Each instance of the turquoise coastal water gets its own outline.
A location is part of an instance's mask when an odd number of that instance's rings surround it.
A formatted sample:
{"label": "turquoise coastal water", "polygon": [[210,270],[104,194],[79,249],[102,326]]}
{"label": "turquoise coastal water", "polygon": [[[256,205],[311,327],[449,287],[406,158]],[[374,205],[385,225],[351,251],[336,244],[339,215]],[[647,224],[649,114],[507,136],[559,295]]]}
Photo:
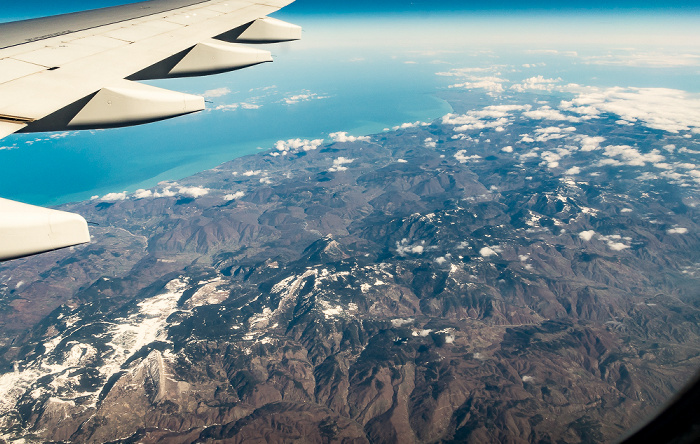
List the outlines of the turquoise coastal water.
{"label": "turquoise coastal water", "polygon": [[46,134],[14,135],[0,142],[0,196],[38,205],[54,205],[112,192],[131,191],[156,185],[159,181],[179,179],[241,156],[273,148],[275,141],[293,138],[328,139],[328,133],[343,131],[356,135],[372,134],[409,121],[431,121],[451,111],[449,104],[435,97],[437,80],[432,69],[412,69],[402,62],[387,56],[374,54],[371,59],[357,60],[351,54],[323,53],[304,51],[296,53],[291,46],[280,48],[275,63],[213,77],[153,82],[156,86],[208,96],[207,111],[177,119],[136,127],[101,131]]}

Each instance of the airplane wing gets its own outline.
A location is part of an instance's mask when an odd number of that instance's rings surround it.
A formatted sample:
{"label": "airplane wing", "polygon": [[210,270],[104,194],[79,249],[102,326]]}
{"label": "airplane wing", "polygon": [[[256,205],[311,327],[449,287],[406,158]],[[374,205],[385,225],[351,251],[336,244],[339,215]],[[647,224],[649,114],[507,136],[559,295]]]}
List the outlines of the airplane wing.
{"label": "airplane wing", "polygon": [[[151,122],[200,111],[205,107],[204,98],[138,83],[143,80],[206,75],[230,71],[272,61],[270,52],[246,45],[297,40],[301,38],[301,28],[266,16],[293,2],[289,0],[152,0],[139,3],[50,17],[0,24],[0,138],[19,132],[37,132],[121,127]],[[90,241],[87,226],[83,217],[0,199],[0,260],[24,256]]]}

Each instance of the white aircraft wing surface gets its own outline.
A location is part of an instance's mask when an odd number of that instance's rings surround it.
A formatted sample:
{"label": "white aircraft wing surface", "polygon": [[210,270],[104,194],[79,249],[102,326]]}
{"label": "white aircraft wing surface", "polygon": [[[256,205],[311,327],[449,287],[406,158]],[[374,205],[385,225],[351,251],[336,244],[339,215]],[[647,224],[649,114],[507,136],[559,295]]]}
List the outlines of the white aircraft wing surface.
{"label": "white aircraft wing surface", "polygon": [[[272,61],[270,52],[246,44],[273,43],[301,39],[301,27],[266,17],[294,0],[153,0],[139,3],[50,17],[0,24],[0,139],[14,133],[109,128],[147,123],[204,110],[204,98],[138,83],[143,80],[204,75],[230,71]],[[87,226],[82,217],[0,199],[0,260],[25,256],[90,241]]]}

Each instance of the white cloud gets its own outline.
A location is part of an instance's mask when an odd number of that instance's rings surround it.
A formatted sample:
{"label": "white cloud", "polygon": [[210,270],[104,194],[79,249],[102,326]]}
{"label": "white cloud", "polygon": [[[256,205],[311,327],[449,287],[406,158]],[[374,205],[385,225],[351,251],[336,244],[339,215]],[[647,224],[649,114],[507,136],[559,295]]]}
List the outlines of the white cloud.
{"label": "white cloud", "polygon": [[576,138],[581,144],[581,151],[588,152],[601,149],[600,144],[607,140],[601,136],[597,136],[593,137],[584,135],[577,135]]}
{"label": "white cloud", "polygon": [[623,238],[619,235],[612,235],[606,236],[600,235],[600,239],[606,242],[608,246],[611,250],[618,251],[622,251],[622,250],[630,248],[629,246],[619,241],[624,239],[625,240],[632,240],[629,238]]}
{"label": "white cloud", "polygon": [[136,199],[141,199],[148,198],[153,196],[153,192],[150,190],[143,189],[139,189],[134,192],[134,193],[132,197]]}
{"label": "white cloud", "polygon": [[502,83],[507,82],[507,80],[491,76],[485,77],[470,77],[471,81],[449,85],[449,88],[479,89],[483,89],[487,91],[493,96],[497,93],[501,93],[505,91]]}
{"label": "white cloud", "polygon": [[397,159],[397,162],[400,163],[408,163],[408,161],[404,159]]}
{"label": "white cloud", "polygon": [[608,247],[613,250],[616,251],[622,251],[622,250],[630,248],[629,246],[624,244],[620,242],[610,241],[608,241]]}
{"label": "white cloud", "polygon": [[584,231],[579,233],[578,235],[582,240],[586,241],[590,241],[596,233],[592,230],[587,230],[589,231]]}
{"label": "white cloud", "polygon": [[333,160],[333,166],[327,171],[331,172],[335,172],[346,171],[348,168],[342,165],[353,163],[355,159],[351,159],[343,157],[339,157]]}
{"label": "white cloud", "polygon": [[428,148],[435,148],[437,144],[437,143],[433,138],[429,137],[424,140],[424,146]]}
{"label": "white cloud", "polygon": [[548,167],[551,168],[557,168],[559,165],[559,160],[563,157],[559,154],[551,151],[545,151],[540,154],[541,158],[546,162]]}
{"label": "white cloud", "polygon": [[498,131],[502,131],[512,123],[513,112],[529,110],[531,105],[495,105],[485,107],[479,110],[471,110],[464,114],[455,114],[451,113],[442,117],[442,124],[447,125],[455,125],[454,132],[460,132],[480,130],[488,128],[493,128]]}
{"label": "white cloud", "polygon": [[270,154],[272,156],[278,156],[301,152],[302,151],[309,151],[317,149],[323,142],[323,139],[308,140],[308,139],[298,139],[280,140],[275,143],[275,148],[277,151]]}
{"label": "white cloud", "polygon": [[301,102],[305,102],[313,100],[320,100],[329,98],[331,96],[326,96],[320,95],[316,93],[312,93],[308,91],[304,91],[304,92],[286,97],[281,101],[288,105],[296,104]]}
{"label": "white cloud", "polygon": [[637,122],[650,128],[657,129],[673,133],[700,130],[700,94],[665,88],[606,88],[570,86],[569,91],[579,94],[573,100],[562,102],[559,108],[580,114],[584,117],[593,118],[605,113],[613,114],[620,117],[624,123]]}
{"label": "white cloud", "polygon": [[685,234],[689,231],[687,230],[689,229],[681,227],[677,227],[675,228],[669,229],[668,228],[667,233],[672,234]]}
{"label": "white cloud", "polygon": [[515,84],[511,86],[511,90],[512,89],[519,92],[523,92],[528,90],[543,91],[552,91],[557,85],[557,83],[561,82],[561,78],[553,79],[544,78],[541,74],[537,76],[526,79],[519,84]]}
{"label": "white cloud", "polygon": [[208,98],[215,98],[225,96],[231,93],[230,89],[226,87],[221,87],[223,88],[219,88],[205,91],[202,95],[203,97]]}
{"label": "white cloud", "polygon": [[644,154],[640,152],[635,148],[625,145],[615,145],[606,147],[603,154],[609,157],[620,157],[624,163],[631,166],[643,166],[647,163],[656,163],[664,161],[665,157],[661,155],[659,150],[655,149],[648,153]]}
{"label": "white cloud", "polygon": [[538,135],[534,141],[542,142],[555,139],[559,139],[564,138],[570,135],[569,133],[575,132],[577,128],[571,127],[548,127],[544,128],[539,128],[535,130]]}
{"label": "white cloud", "polygon": [[459,150],[454,156],[455,159],[461,163],[466,163],[471,160],[477,160],[482,158],[478,155],[474,155],[468,156],[466,150]]}
{"label": "white cloud", "polygon": [[480,249],[479,254],[483,257],[488,257],[492,256],[497,255],[497,253],[494,248],[490,247],[484,247]]}
{"label": "white cloud", "polygon": [[240,108],[240,109],[253,110],[258,109],[263,106],[258,104],[247,102],[241,102],[239,103],[225,104],[219,105],[214,108],[215,110],[226,111],[234,111]]}
{"label": "white cloud", "polygon": [[240,106],[241,105],[237,103],[233,103],[233,104],[222,105],[218,105],[218,106],[214,108],[215,110],[226,111],[232,111],[237,110]]}
{"label": "white cloud", "polygon": [[400,241],[396,241],[396,247],[398,255],[404,256],[408,254],[415,254],[419,255],[423,253],[425,249],[424,246],[424,242],[417,244],[410,244],[408,239],[405,238]]}
{"label": "white cloud", "polygon": [[109,193],[102,197],[100,200],[107,202],[111,202],[122,201],[127,199],[127,193],[128,192],[124,191],[120,193]]}
{"label": "white cloud", "polygon": [[552,108],[548,106],[544,106],[539,109],[528,111],[523,112],[523,115],[534,120],[545,120],[562,121],[579,122],[581,119],[577,117],[565,115],[559,111]]}
{"label": "white cloud", "polygon": [[178,188],[178,194],[188,197],[196,198],[201,197],[209,193],[209,189],[200,186],[192,187],[183,187]]}
{"label": "white cloud", "polygon": [[370,136],[349,136],[347,132],[335,132],[329,134],[329,135],[333,142],[340,142],[338,143],[347,142],[354,142],[359,141],[370,142]]}
{"label": "white cloud", "polygon": [[153,192],[153,197],[157,198],[162,197],[173,197],[177,195],[177,192],[176,192],[172,190],[173,186],[176,186],[176,184],[172,184],[174,185],[167,185],[159,192],[157,191]]}
{"label": "white cloud", "polygon": [[396,131],[397,130],[402,129],[415,128],[421,126],[428,126],[431,124],[427,122],[415,121],[417,122],[410,122],[404,123],[400,125],[392,127],[392,130]]}
{"label": "white cloud", "polygon": [[565,174],[570,175],[576,175],[580,174],[581,170],[579,167],[575,166],[574,166],[566,170]]}
{"label": "white cloud", "polygon": [[502,148],[501,151],[509,153],[512,153],[513,151],[513,147],[511,146],[506,146]]}
{"label": "white cloud", "polygon": [[224,196],[224,200],[229,201],[239,199],[245,196],[245,192],[241,191],[237,191],[237,192],[229,194],[227,194]]}

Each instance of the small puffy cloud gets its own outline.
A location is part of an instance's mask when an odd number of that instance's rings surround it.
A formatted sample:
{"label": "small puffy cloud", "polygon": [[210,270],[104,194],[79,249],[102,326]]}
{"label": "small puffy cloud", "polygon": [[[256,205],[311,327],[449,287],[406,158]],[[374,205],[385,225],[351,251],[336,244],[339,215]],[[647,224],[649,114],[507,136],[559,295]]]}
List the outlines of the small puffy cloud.
{"label": "small puffy cloud", "polygon": [[665,161],[665,157],[661,155],[659,150],[655,149],[648,153],[642,153],[635,148],[627,145],[614,145],[606,147],[603,154],[608,157],[614,158],[617,157],[624,163],[631,166],[643,166],[647,163],[657,163]]}
{"label": "small puffy cloud", "polygon": [[220,105],[214,108],[215,110],[226,111],[233,111],[237,110],[240,106],[240,104],[236,103],[232,103],[234,104]]}
{"label": "small puffy cloud", "polygon": [[552,91],[557,85],[557,83],[561,82],[561,78],[553,79],[544,78],[541,74],[538,76],[532,77],[525,80],[521,83],[512,85],[511,88],[512,89],[519,92],[524,92],[528,90],[543,91]]}
{"label": "small puffy cloud", "polygon": [[628,237],[623,238],[622,236],[618,235],[612,235],[606,236],[600,235],[600,239],[606,242],[609,248],[614,251],[620,251],[631,248],[629,246],[619,241],[632,239]]}
{"label": "small puffy cloud", "polygon": [[490,77],[475,77],[471,78],[472,81],[449,85],[449,88],[472,89],[483,89],[489,92],[490,95],[494,95],[497,93],[501,93],[505,91],[503,84],[507,80],[496,77],[488,76]]}
{"label": "small puffy cloud", "polygon": [[429,137],[424,140],[424,146],[428,148],[435,148],[437,144],[437,143],[433,138]]}
{"label": "small puffy cloud", "polygon": [[400,125],[392,127],[392,130],[397,131],[395,130],[414,128],[422,126],[428,126],[431,124],[427,122],[415,121],[417,122],[410,122],[404,123]]}
{"label": "small puffy cloud", "polygon": [[[447,72],[437,72],[438,76],[457,77],[466,81],[450,85],[449,88],[480,89],[484,89],[492,96],[505,91],[503,84],[509,81],[497,76],[501,73],[496,72],[499,67],[496,66],[488,68],[467,68],[453,69]],[[483,75],[490,72],[493,75]]]}
{"label": "small puffy cloud", "polygon": [[296,104],[301,102],[305,102],[313,100],[320,100],[329,98],[329,96],[320,95],[316,93],[312,93],[309,91],[304,91],[304,92],[286,97],[281,101],[288,105]]}
{"label": "small puffy cloud", "polygon": [[618,251],[622,251],[622,250],[630,248],[629,246],[624,244],[624,243],[613,241],[608,241],[608,246],[611,250]]}
{"label": "small puffy cloud", "polygon": [[188,197],[197,198],[201,197],[209,193],[209,189],[200,186],[192,187],[183,187],[178,188],[178,194]]}
{"label": "small puffy cloud", "polygon": [[571,133],[576,131],[576,128],[572,127],[548,127],[544,128],[539,128],[535,130],[537,134],[535,141],[542,142],[555,139],[559,139],[563,138],[568,137]]}
{"label": "small puffy cloud", "polygon": [[338,143],[347,142],[352,142],[361,141],[368,142],[371,140],[369,136],[351,136],[346,132],[336,132],[328,134],[332,141]]}
{"label": "small puffy cloud", "polygon": [[557,168],[559,165],[559,160],[563,157],[559,154],[551,151],[545,151],[540,154],[541,158],[546,162],[548,167],[551,168]]}
{"label": "small puffy cloud", "polygon": [[685,234],[689,231],[688,230],[687,228],[680,227],[676,227],[667,230],[667,233],[672,234]]}
{"label": "small puffy cloud", "polygon": [[474,155],[468,156],[466,150],[459,150],[454,156],[454,157],[458,162],[462,163],[466,163],[471,160],[478,160],[482,157],[478,155]]}
{"label": "small puffy cloud", "polygon": [[589,230],[581,232],[577,235],[583,240],[586,241],[590,241],[596,233],[592,230]]}
{"label": "small puffy cloud", "polygon": [[149,198],[153,196],[153,192],[150,190],[143,189],[139,189],[137,190],[136,190],[132,196],[132,197],[136,199],[140,199]]}
{"label": "small puffy cloud", "polygon": [[577,117],[565,115],[559,111],[552,108],[548,106],[544,106],[538,109],[529,111],[522,112],[524,116],[534,120],[543,120],[562,121],[579,122],[581,119]]}
{"label": "small puffy cloud", "polygon": [[493,128],[497,131],[502,131],[512,123],[513,113],[517,111],[526,111],[530,109],[531,105],[495,105],[485,107],[479,110],[471,110],[464,114],[448,114],[442,117],[442,124],[455,126],[455,132],[478,131],[489,128]]}
{"label": "small puffy cloud", "polygon": [[327,171],[332,172],[336,172],[345,171],[349,168],[343,166],[351,163],[356,159],[351,159],[343,157],[339,157],[333,160],[333,166]]}
{"label": "small puffy cloud", "polygon": [[276,157],[276,156],[292,154],[304,151],[309,151],[317,149],[323,142],[323,139],[307,140],[309,139],[298,139],[280,140],[275,143],[275,148],[277,151],[270,154],[272,156]]}
{"label": "small puffy cloud", "polygon": [[513,151],[513,147],[511,146],[506,146],[502,148],[501,151],[508,153],[512,153]]}
{"label": "small puffy cloud", "polygon": [[221,87],[223,88],[219,88],[205,91],[202,95],[203,97],[208,98],[215,98],[225,96],[231,93],[230,89],[226,87]]}
{"label": "small puffy cloud", "polygon": [[245,196],[245,192],[241,191],[237,191],[237,192],[229,194],[227,194],[223,197],[225,201],[230,201],[239,199]]}
{"label": "small puffy cloud", "polygon": [[219,105],[214,108],[215,110],[224,111],[234,111],[239,109],[252,110],[258,109],[263,106],[258,104],[247,102],[241,102],[239,103],[225,104]]}
{"label": "small puffy cloud", "polygon": [[565,174],[570,175],[576,175],[580,174],[581,170],[579,167],[575,166],[574,166],[566,170]]}
{"label": "small puffy cloud", "polygon": [[397,162],[400,163],[408,163],[408,161],[404,159],[397,159]]}
{"label": "small puffy cloud", "polygon": [[492,256],[497,255],[497,253],[494,248],[490,247],[484,247],[480,249],[479,254],[483,257],[488,257]]}
{"label": "small puffy cloud", "polygon": [[124,192],[118,193],[109,193],[102,197],[100,200],[106,202],[111,202],[122,201],[127,199],[127,193],[125,190]]}
{"label": "small puffy cloud", "polygon": [[594,136],[594,137],[583,135],[577,135],[576,137],[577,141],[581,144],[581,151],[588,152],[597,150],[601,149],[600,144],[607,140],[601,136]]}
{"label": "small puffy cloud", "polygon": [[168,197],[182,196],[196,198],[201,197],[209,193],[210,190],[206,188],[198,186],[189,187],[185,186],[180,186],[176,183],[161,182],[160,189],[151,190],[141,189],[135,191],[132,195],[133,198],[138,199]]}
{"label": "small puffy cloud", "polygon": [[177,192],[173,190],[173,187],[177,185],[175,184],[171,184],[173,185],[166,185],[159,191],[154,191],[153,193],[153,197],[159,198],[160,197],[173,197],[177,195]]}
{"label": "small puffy cloud", "polygon": [[400,241],[397,241],[396,244],[397,253],[402,256],[405,256],[409,254],[414,254],[418,255],[422,254],[425,250],[424,246],[425,242],[421,242],[417,244],[410,244],[408,239],[405,238]]}

